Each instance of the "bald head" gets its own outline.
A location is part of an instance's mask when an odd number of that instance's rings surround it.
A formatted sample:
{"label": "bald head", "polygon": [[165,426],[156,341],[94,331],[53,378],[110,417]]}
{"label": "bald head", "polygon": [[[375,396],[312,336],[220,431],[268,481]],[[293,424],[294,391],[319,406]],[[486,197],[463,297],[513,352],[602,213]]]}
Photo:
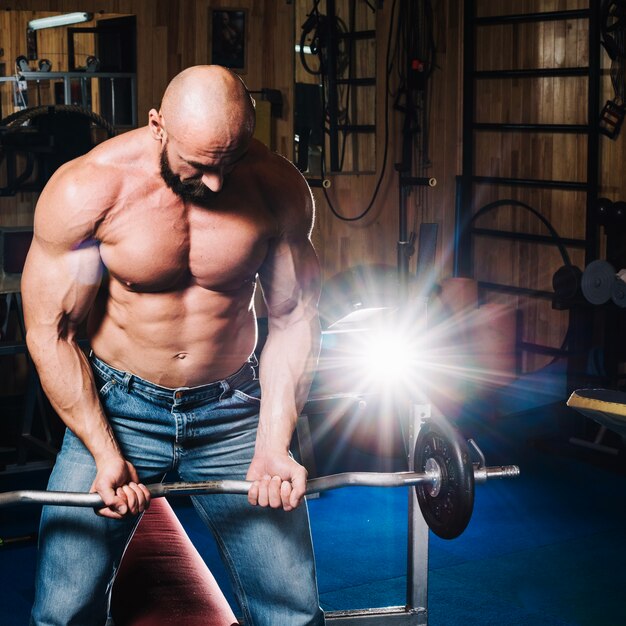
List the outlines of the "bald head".
{"label": "bald head", "polygon": [[222,67],[205,65],[188,68],[176,76],[167,87],[160,110],[151,109],[149,113],[149,129],[153,139],[158,142],[158,151],[154,153],[158,160],[161,176],[166,184],[179,196],[197,203],[210,203],[211,196],[221,190],[225,180],[237,163],[241,162],[247,153],[254,130],[254,103],[243,82],[236,74]]}
{"label": "bald head", "polygon": [[167,132],[182,141],[197,139],[204,130],[209,132],[224,133],[232,140],[247,140],[253,135],[255,118],[253,101],[241,79],[228,69],[215,65],[202,65],[188,68],[177,75],[169,84],[163,96],[160,112]]}

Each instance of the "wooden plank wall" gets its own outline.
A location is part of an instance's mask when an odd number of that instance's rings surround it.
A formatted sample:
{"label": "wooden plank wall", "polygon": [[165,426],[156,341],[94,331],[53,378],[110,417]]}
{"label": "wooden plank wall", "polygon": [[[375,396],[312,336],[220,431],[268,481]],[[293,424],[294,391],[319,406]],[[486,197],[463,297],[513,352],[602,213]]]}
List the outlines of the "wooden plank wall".
{"label": "wooden plank wall", "polygon": [[[169,78],[185,66],[209,61],[210,8],[244,8],[248,10],[248,67],[244,77],[250,89],[275,88],[282,92],[285,104],[283,117],[275,122],[276,150],[289,157],[293,155],[292,122],[294,67],[294,4],[277,0],[270,3],[259,0],[206,0],[93,0],[21,0],[16,2],[0,1],[0,12],[29,11],[37,14],[78,10],[136,15],[138,24],[138,106],[140,123],[150,107],[157,106],[162,92]],[[432,174],[440,182],[428,195],[424,206],[411,206],[410,222],[435,221],[440,223],[440,263],[443,274],[450,271],[449,248],[442,243],[451,240],[454,210],[454,178],[458,170],[459,126],[460,16],[454,1],[438,2],[436,16],[439,70],[433,83],[433,133]],[[398,159],[398,116],[391,115],[386,175],[377,200],[367,219],[348,225],[331,216],[323,196],[317,192],[318,216],[315,237],[325,274],[328,278],[349,267],[364,263],[396,263],[398,211],[398,187],[393,165]],[[339,211],[349,216],[357,213],[369,202],[377,177],[376,173],[333,176],[329,196]],[[33,208],[27,198],[0,202],[0,223],[28,222]],[[384,76],[384,53],[392,3],[388,2],[376,15],[376,27],[383,37],[377,46],[376,67],[378,76]],[[384,94],[379,86],[376,107],[378,132],[376,139],[377,172],[381,169],[384,143]],[[18,38],[24,29],[19,26]],[[13,62],[8,57],[7,68]]]}
{"label": "wooden plank wall", "polygon": [[[291,115],[293,83],[293,54],[285,54],[285,42],[290,42],[289,51],[293,50],[292,27],[293,7],[284,2],[273,2],[272,10],[265,10],[267,3],[260,0],[247,0],[243,2],[183,0],[87,0],[79,2],[67,0],[25,0],[16,2],[0,2],[0,46],[5,49],[4,60],[7,72],[12,71],[16,53],[25,55],[26,47],[25,40],[26,22],[36,16],[80,10],[94,13],[98,17],[113,14],[137,16],[138,88],[138,110],[140,125],[145,122],[149,108],[158,106],[163,91],[169,79],[179,71],[191,65],[209,62],[210,10],[222,7],[248,9],[248,65],[244,78],[250,89],[259,90],[264,87],[279,89],[285,99],[285,115],[276,122],[276,149],[282,153],[289,154],[291,149]],[[23,224],[32,219],[33,198],[20,197],[9,200],[0,198],[0,224]],[[54,46],[44,37],[54,37],[66,30],[61,28],[40,32],[40,51]],[[54,45],[58,51],[53,60],[62,60],[66,50],[65,41]]]}
{"label": "wooden plank wall", "polygon": [[[476,35],[476,70],[520,69],[587,66],[589,62],[588,35],[588,19],[577,19],[495,26],[479,26]],[[475,174],[481,175],[585,182],[588,156],[586,135],[540,133],[499,133],[481,132],[475,134]],[[480,122],[587,124],[587,77],[561,77],[479,80],[476,92],[476,119]],[[476,237],[474,262],[477,278],[485,281],[515,285],[531,289],[552,290],[552,274],[565,263],[556,246],[509,242],[486,237]],[[560,236],[568,238],[585,238],[586,195],[582,192],[477,185],[474,194],[474,211],[496,199],[511,198],[527,203],[549,221]],[[509,296],[492,292],[487,295],[489,300],[505,301],[519,309],[523,315],[523,340],[553,347],[560,347],[569,323],[569,312],[554,310],[549,300]],[[476,0],[476,13],[481,16],[583,9],[589,6],[588,0]],[[624,138],[612,141],[601,135],[599,157],[599,193],[614,200],[623,199],[623,183],[618,173],[624,162]],[[506,207],[493,211],[476,222],[476,226],[545,235],[549,232],[534,215],[522,209]],[[601,52],[603,61],[601,106],[611,96],[607,54]],[[536,370],[550,361],[551,357],[525,354],[524,371]],[[569,247],[571,262],[583,270],[585,266],[584,251]],[[601,232],[598,244],[602,250],[605,240]]]}
{"label": "wooden plank wall", "polygon": [[[246,72],[243,76],[249,88],[254,91],[267,87],[280,90],[284,99],[284,116],[275,121],[275,148],[282,153],[290,156],[292,147],[293,37],[293,6],[281,1],[271,2],[271,7],[263,0],[80,0],[19,0],[15,2],[0,2],[0,48],[4,48],[3,62],[8,73],[12,72],[16,55],[26,53],[25,35],[27,21],[37,16],[82,10],[104,17],[110,15],[137,15],[137,49],[138,59],[137,90],[139,123],[143,124],[149,109],[158,106],[165,86],[176,73],[188,66],[209,62],[210,10],[222,7],[247,9],[248,15],[248,51]],[[31,193],[18,193],[14,198],[0,198],[0,226],[31,225],[36,195]],[[20,393],[25,383],[23,357],[5,357],[0,360],[0,394]],[[45,38],[40,38],[40,51],[52,52]],[[66,53],[65,42],[57,44],[60,56],[50,60],[55,61]],[[65,29],[53,29],[50,33],[60,33]]]}
{"label": "wooden plank wall", "polygon": [[[376,171],[371,173],[327,175],[332,184],[327,194],[334,208],[342,215],[349,218],[360,214],[369,205],[382,168],[386,142],[388,147],[385,169],[379,192],[370,212],[363,220],[352,222],[342,221],[333,216],[323,193],[316,188],[315,193],[318,203],[318,219],[315,241],[327,279],[356,265],[375,264],[396,265],[399,233],[399,181],[393,166],[401,159],[401,115],[393,110],[393,103],[390,98],[389,135],[385,143],[385,73],[387,35],[390,27],[392,2],[385,2],[383,10],[376,14],[376,75],[377,79],[376,102]],[[448,275],[452,272],[451,243],[453,239],[454,217],[455,177],[459,170],[460,140],[460,120],[461,18],[457,2],[446,0],[435,3],[435,35],[437,46],[437,67],[431,85],[432,116],[430,122],[431,167],[425,175],[437,178],[437,185],[423,193],[412,193],[408,203],[408,220],[410,228],[417,231],[421,222],[435,222],[439,223],[438,257],[437,261],[440,277]],[[415,271],[415,257],[410,262],[410,270]],[[392,75],[391,91],[397,86]]]}
{"label": "wooden plank wall", "polygon": [[[138,30],[138,108],[140,124],[158,102],[169,79],[184,67],[209,61],[210,10],[221,8],[248,10],[248,53],[245,80],[252,91],[267,87],[280,90],[284,100],[283,116],[275,121],[275,149],[290,159],[293,155],[294,34],[300,25],[295,18],[295,2],[247,0],[0,0],[1,47],[12,50],[11,37],[22,37],[23,25],[15,36],[12,19],[16,10],[36,14],[84,10],[96,13],[136,15]],[[456,175],[460,174],[462,38],[462,1],[442,0],[433,3],[438,64],[431,83],[430,156],[432,163],[427,175],[437,178],[437,186],[409,198],[409,226],[415,231],[423,221],[439,224],[437,267],[439,279],[452,274],[452,261]],[[386,173],[372,209],[364,220],[346,223],[333,216],[322,191],[316,188],[317,216],[314,238],[326,279],[362,263],[396,265],[398,232],[398,177],[393,165],[400,160],[400,115],[390,111]],[[586,59],[586,33],[582,23],[536,27],[500,27],[481,37],[478,60],[484,69],[528,64],[563,65],[581,63]],[[501,138],[486,137],[476,150],[477,166],[485,174],[540,175],[577,179],[585,171],[584,146],[574,136],[561,139],[511,135]],[[575,122],[585,119],[585,105],[580,85],[563,86],[554,78],[539,84],[536,98],[519,82],[512,81],[506,89],[486,83],[477,98],[477,109],[484,118],[516,121]],[[348,217],[359,214],[370,202],[384,155],[385,50],[393,3],[389,1],[376,14],[376,74],[379,79],[376,96],[376,172],[332,175],[328,196],[336,210]],[[476,264],[484,280],[509,281],[535,288],[549,288],[550,278],[561,262],[553,248],[519,245],[507,249],[489,242],[478,249]],[[583,222],[584,202],[580,194],[531,191],[516,196],[542,209],[563,237],[578,237]],[[567,323],[566,315],[518,301],[525,314],[524,338],[548,345],[560,346]],[[585,4],[585,0],[481,0],[477,3],[480,14],[573,8]],[[625,151],[623,138],[617,142],[602,141],[601,168],[607,196],[617,199],[622,190],[621,171]],[[19,193],[16,198],[0,199],[0,224],[23,224],[32,219],[33,199]],[[529,232],[540,232],[540,225],[528,215],[505,211],[486,218],[484,224],[512,225]],[[480,201],[493,199],[498,190],[483,189]],[[301,0],[308,11],[313,0]],[[14,61],[5,54],[7,69]],[[574,262],[581,264],[579,256],[573,252]],[[542,363],[527,364],[531,370]],[[415,257],[409,268],[415,270]]]}
{"label": "wooden plank wall", "polygon": [[[587,20],[574,20],[479,27],[476,34],[476,70],[521,69],[586,66],[588,62]],[[475,134],[475,175],[574,181],[584,181],[586,177],[586,135],[535,133],[498,133],[483,132]],[[583,77],[565,77],[480,80],[477,85],[476,119],[480,122],[587,124],[587,79]],[[475,242],[476,277],[481,280],[551,291],[552,275],[564,262],[555,246],[497,240],[487,237],[476,237]],[[475,210],[496,199],[510,198],[524,202],[535,209],[548,220],[562,237],[584,238],[585,228],[586,197],[584,193],[570,191],[499,187],[484,185],[475,189]],[[559,348],[567,329],[568,312],[554,310],[550,301],[490,293],[487,299],[507,302],[522,311],[523,340]],[[586,1],[534,0],[489,2],[485,0],[475,3],[478,16],[584,8]],[[524,209],[505,207],[494,211],[477,221],[476,226],[547,235],[548,231],[534,215]],[[533,370],[545,364],[550,358],[526,354],[524,370]],[[585,261],[581,250],[569,250],[573,262],[580,267]]]}

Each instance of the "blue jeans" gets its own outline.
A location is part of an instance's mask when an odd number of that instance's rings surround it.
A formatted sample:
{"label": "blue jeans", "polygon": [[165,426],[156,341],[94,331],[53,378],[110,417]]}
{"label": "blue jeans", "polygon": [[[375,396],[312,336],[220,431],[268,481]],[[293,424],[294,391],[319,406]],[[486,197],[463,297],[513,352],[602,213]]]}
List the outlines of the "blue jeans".
{"label": "blue jeans", "polygon": [[[93,356],[91,362],[101,401],[125,457],[135,466],[141,481],[147,484],[161,481],[167,472],[176,470],[183,481],[203,481],[213,479],[244,479],[254,451],[260,396],[260,391],[253,364],[246,364],[235,374],[224,380],[194,388],[167,389],[115,369]],[[319,626],[324,624],[324,617],[319,605],[308,516],[305,504],[292,512],[249,506],[246,496],[218,494],[192,497],[195,508],[214,536],[232,581],[246,626]],[[35,601],[31,625],[62,626],[107,624],[110,590],[125,547],[137,523],[137,518],[113,520],[98,516],[89,508],[46,506],[42,512]],[[93,458],[81,441],[68,429],[49,482],[48,490],[87,492],[96,473]]]}

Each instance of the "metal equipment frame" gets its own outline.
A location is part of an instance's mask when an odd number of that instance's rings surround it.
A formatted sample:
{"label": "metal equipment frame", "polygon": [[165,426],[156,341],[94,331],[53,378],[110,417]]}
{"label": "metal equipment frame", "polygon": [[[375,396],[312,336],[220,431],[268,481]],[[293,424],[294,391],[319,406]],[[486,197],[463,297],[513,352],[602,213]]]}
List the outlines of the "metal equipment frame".
{"label": "metal equipment frame", "polygon": [[83,90],[88,80],[110,80],[111,88],[112,120],[109,120],[112,125],[116,127],[115,98],[115,88],[116,80],[130,80],[131,85],[130,94],[131,99],[130,108],[132,116],[131,127],[137,127],[137,83],[136,74],[132,73],[110,72],[87,72],[83,71],[61,72],[47,72],[33,71],[23,72],[12,76],[0,77],[0,86],[4,83],[18,83],[22,81],[32,82],[51,81],[63,81],[64,104],[72,104],[71,81],[80,80]]}
{"label": "metal equipment frame", "polygon": [[[371,626],[427,626],[428,622],[427,600],[428,596],[428,562],[429,530],[418,505],[415,489],[409,488],[407,577],[405,606],[397,606],[326,612],[326,619],[328,623],[344,626],[358,625]],[[409,418],[408,447],[408,457],[409,469],[414,472],[413,453],[422,422],[431,417],[431,408],[429,404],[412,404]]]}

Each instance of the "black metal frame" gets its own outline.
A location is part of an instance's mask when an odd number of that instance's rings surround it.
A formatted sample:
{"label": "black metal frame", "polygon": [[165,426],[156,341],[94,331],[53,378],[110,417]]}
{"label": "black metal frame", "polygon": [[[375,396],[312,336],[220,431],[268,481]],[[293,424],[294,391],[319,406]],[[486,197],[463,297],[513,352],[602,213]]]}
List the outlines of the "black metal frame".
{"label": "black metal frame", "polygon": [[[339,98],[337,89],[338,85],[347,85],[351,87],[371,87],[376,85],[376,77],[359,77],[337,78],[337,47],[340,40],[356,41],[377,38],[374,30],[357,31],[345,33],[338,33],[336,27],[336,5],[335,0],[326,0],[326,12],[329,25],[328,31],[327,50],[327,94],[330,172],[340,172],[340,133],[375,133],[377,127],[373,124],[338,124],[338,116]],[[356,0],[351,0],[349,10],[352,16],[356,10]]]}
{"label": "black metal frame", "polygon": [[[586,264],[598,257],[599,226],[593,213],[598,194],[600,87],[600,3],[590,0],[589,8],[583,9],[481,17],[476,16],[475,0],[464,0],[463,130],[462,174],[457,180],[454,268],[454,276],[473,276],[473,251],[472,240],[475,235],[486,235],[514,240],[546,244],[547,236],[475,227],[472,222],[473,185],[477,183],[578,191],[586,192],[586,219],[584,239],[559,238],[559,242],[570,247],[584,248]],[[566,20],[587,19],[589,23],[589,64],[585,67],[484,71],[477,71],[475,67],[475,28],[480,26],[515,23]],[[475,82],[487,78],[530,78],[547,76],[586,76],[588,80],[587,98],[588,102],[588,124],[475,123]],[[474,134],[481,131],[512,132],[571,133],[587,135],[587,168],[585,181],[548,180],[474,175]],[[482,282],[478,285],[483,289],[541,298],[552,297],[552,292],[525,289],[517,286]],[[545,353],[546,347],[520,341],[518,347],[523,350]]]}

